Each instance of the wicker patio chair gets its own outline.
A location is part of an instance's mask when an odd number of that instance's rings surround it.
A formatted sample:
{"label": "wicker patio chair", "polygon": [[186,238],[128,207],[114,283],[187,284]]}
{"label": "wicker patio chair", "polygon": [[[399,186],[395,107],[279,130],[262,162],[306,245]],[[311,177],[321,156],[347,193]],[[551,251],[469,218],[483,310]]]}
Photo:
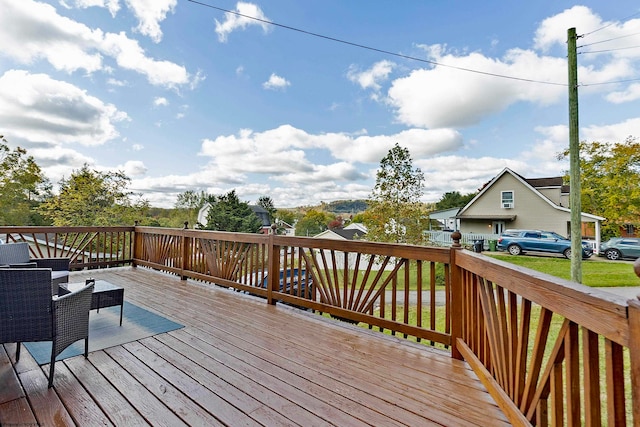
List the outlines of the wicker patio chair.
{"label": "wicker patio chair", "polygon": [[29,245],[26,241],[16,243],[0,244],[0,265],[6,264],[17,268],[25,267],[50,268],[52,271],[52,289],[57,290],[57,284],[68,282],[70,266],[70,258],[65,257],[53,258],[30,258]]}
{"label": "wicker patio chair", "polygon": [[81,339],[85,340],[84,356],[88,358],[88,345],[89,313],[94,283],[88,285],[79,290],[60,297],[51,295],[51,270],[36,268],[0,268],[0,343],[17,343],[15,360],[19,362],[21,342],[52,341],[48,388],[52,387],[56,357],[70,345]]}

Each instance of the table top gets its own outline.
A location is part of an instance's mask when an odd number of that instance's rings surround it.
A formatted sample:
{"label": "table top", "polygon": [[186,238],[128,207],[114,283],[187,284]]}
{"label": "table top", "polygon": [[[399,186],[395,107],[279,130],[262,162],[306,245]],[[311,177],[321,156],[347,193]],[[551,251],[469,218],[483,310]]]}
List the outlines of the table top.
{"label": "table top", "polygon": [[[102,280],[96,280],[93,293],[99,292],[103,292],[123,289],[122,287],[118,286],[106,281]],[[59,286],[64,288],[70,292],[77,291],[85,286],[85,282],[77,282],[75,283],[63,283],[59,285]]]}

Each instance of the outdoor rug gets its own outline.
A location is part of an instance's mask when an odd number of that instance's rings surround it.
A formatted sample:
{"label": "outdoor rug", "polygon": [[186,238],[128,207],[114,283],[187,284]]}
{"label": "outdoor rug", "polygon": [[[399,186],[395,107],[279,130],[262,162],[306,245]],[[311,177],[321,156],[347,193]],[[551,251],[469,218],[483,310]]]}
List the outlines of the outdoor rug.
{"label": "outdoor rug", "polygon": [[[131,303],[125,301],[124,305],[122,326],[119,326],[120,306],[101,308],[99,312],[95,310],[90,311],[89,330],[89,352],[95,351],[123,344],[162,333],[182,328],[182,325]],[[36,342],[24,343],[25,348],[29,351],[39,365],[48,364],[50,360],[52,343],[48,341]],[[84,340],[80,340],[65,349],[55,360],[60,360],[82,354],[84,353]]]}

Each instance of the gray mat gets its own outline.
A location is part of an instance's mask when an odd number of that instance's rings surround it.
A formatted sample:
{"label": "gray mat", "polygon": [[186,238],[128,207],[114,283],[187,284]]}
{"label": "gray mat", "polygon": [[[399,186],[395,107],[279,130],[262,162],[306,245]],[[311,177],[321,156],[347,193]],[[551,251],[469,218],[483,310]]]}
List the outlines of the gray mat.
{"label": "gray mat", "polygon": [[[122,327],[119,324],[120,306],[103,308],[98,313],[95,309],[90,312],[89,331],[89,351],[95,351],[127,343],[158,334],[182,328],[182,325],[131,303],[125,301],[124,306]],[[39,365],[50,363],[51,349],[51,341],[39,342],[24,343],[25,348],[29,351]],[[55,360],[60,360],[82,354],[84,353],[84,340],[80,340],[63,351]]]}

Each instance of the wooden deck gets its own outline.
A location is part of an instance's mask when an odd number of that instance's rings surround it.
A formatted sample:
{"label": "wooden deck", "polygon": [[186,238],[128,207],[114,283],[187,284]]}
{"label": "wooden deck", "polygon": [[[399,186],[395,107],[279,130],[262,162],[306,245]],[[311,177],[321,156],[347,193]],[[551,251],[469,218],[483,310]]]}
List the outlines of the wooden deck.
{"label": "wooden deck", "polygon": [[506,418],[466,363],[451,358],[448,353],[281,305],[270,306],[262,299],[141,268],[116,268],[73,273],[71,281],[79,281],[90,276],[125,287],[125,299],[183,324],[185,328],[89,354],[88,360],[78,356],[57,363],[53,389],[47,389],[46,366],[39,367],[24,348],[18,365],[14,365],[15,344],[0,345],[0,424],[81,425],[133,425],[322,426],[347,426],[508,425]]}

